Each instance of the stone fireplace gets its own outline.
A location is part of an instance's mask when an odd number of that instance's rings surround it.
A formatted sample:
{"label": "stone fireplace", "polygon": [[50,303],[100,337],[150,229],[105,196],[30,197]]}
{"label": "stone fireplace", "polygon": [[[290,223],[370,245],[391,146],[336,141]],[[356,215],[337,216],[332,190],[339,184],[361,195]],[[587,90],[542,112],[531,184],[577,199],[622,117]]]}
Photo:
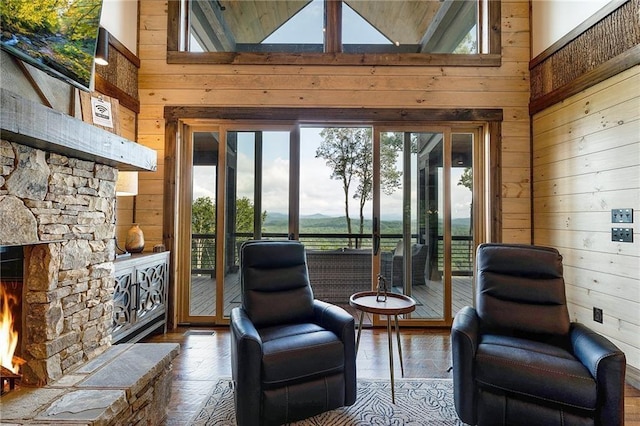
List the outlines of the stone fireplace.
{"label": "stone fireplace", "polygon": [[21,367],[22,383],[29,385],[42,386],[54,380],[105,351],[109,347],[113,308],[112,295],[114,286],[113,271],[115,221],[114,216],[115,184],[118,170],[113,167],[49,152],[2,139],[0,143],[0,245],[23,246],[24,268],[22,310],[23,324],[19,354],[27,362]]}
{"label": "stone fireplace", "polygon": [[113,305],[115,241],[115,185],[119,170],[136,171],[152,171],[156,169],[157,155],[155,151],[4,89],[0,89],[0,246],[22,246],[24,255],[24,277],[23,281],[21,355],[27,362],[22,367],[23,383],[35,386],[44,386],[107,350],[110,346]]}
{"label": "stone fireplace", "polygon": [[179,345],[167,343],[143,343],[112,345],[115,239],[115,187],[118,171],[155,171],[158,155],[151,149],[0,88],[0,248],[0,256],[9,246],[23,255],[22,278],[11,279],[11,286],[22,286],[20,341],[21,379],[19,387],[3,396],[0,420],[15,424],[161,424],[170,399],[172,361],[179,352]]}

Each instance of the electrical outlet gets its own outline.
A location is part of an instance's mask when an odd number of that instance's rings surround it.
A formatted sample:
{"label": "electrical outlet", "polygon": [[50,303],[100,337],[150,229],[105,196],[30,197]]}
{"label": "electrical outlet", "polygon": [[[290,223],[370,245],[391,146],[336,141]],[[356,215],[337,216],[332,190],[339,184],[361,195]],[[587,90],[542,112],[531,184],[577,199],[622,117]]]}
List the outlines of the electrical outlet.
{"label": "electrical outlet", "polygon": [[611,209],[611,223],[633,223],[633,209],[629,208],[623,209]]}
{"label": "electrical outlet", "polygon": [[594,321],[599,323],[603,323],[603,312],[601,308],[593,307],[593,319]]}
{"label": "electrical outlet", "polygon": [[633,228],[611,228],[611,241],[618,242],[633,242]]}

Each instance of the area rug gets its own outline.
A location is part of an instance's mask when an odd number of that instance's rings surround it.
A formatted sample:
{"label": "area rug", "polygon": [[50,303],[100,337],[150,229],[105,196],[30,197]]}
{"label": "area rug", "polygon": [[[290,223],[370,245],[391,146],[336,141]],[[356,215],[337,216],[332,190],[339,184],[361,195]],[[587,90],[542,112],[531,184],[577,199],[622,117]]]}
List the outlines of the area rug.
{"label": "area rug", "polygon": [[[359,379],[357,401],[353,406],[336,409],[299,422],[293,423],[289,426],[349,426],[354,425],[363,426],[367,425],[390,426],[459,425],[465,425],[457,417],[454,407],[452,379],[396,379],[395,384],[395,404],[391,404],[391,392],[389,380]],[[190,426],[202,426],[209,425],[232,426],[236,425],[234,408],[233,391],[230,379],[220,379],[214,386],[201,408],[191,421]]]}

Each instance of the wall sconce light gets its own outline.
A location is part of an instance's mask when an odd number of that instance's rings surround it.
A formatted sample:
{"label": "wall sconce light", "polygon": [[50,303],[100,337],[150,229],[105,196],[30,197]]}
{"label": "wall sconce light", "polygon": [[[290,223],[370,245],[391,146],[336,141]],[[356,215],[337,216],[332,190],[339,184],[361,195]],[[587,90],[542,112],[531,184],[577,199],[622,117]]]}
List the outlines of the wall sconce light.
{"label": "wall sconce light", "polygon": [[137,195],[138,191],[138,172],[122,171],[118,173],[118,177],[116,183],[116,196],[133,196]]}
{"label": "wall sconce light", "polygon": [[96,64],[104,66],[108,65],[109,47],[109,34],[107,30],[103,27],[99,27],[97,41],[95,59]]}

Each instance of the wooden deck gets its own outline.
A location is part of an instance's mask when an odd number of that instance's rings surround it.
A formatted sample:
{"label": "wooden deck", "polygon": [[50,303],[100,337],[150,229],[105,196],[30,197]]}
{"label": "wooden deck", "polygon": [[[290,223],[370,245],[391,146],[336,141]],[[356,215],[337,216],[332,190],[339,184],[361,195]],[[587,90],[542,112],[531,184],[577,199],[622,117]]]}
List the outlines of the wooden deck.
{"label": "wooden deck", "polygon": [[[439,281],[429,281],[426,285],[414,286],[412,296],[417,302],[416,311],[411,314],[411,318],[437,319],[443,317],[444,308],[443,303],[444,298],[443,283]],[[192,288],[190,304],[190,315],[195,316],[213,316],[215,312],[215,280],[208,275],[192,275]],[[469,276],[454,276],[453,281],[453,304],[452,311],[454,315],[465,305],[472,305],[473,297],[473,279]],[[239,274],[228,274],[225,280],[224,303],[224,316],[228,316],[232,308],[240,305],[241,301],[239,279]],[[348,305],[348,299],[338,305],[345,307],[350,313],[354,314],[354,310]],[[399,293],[400,289],[395,288],[392,290]]]}

